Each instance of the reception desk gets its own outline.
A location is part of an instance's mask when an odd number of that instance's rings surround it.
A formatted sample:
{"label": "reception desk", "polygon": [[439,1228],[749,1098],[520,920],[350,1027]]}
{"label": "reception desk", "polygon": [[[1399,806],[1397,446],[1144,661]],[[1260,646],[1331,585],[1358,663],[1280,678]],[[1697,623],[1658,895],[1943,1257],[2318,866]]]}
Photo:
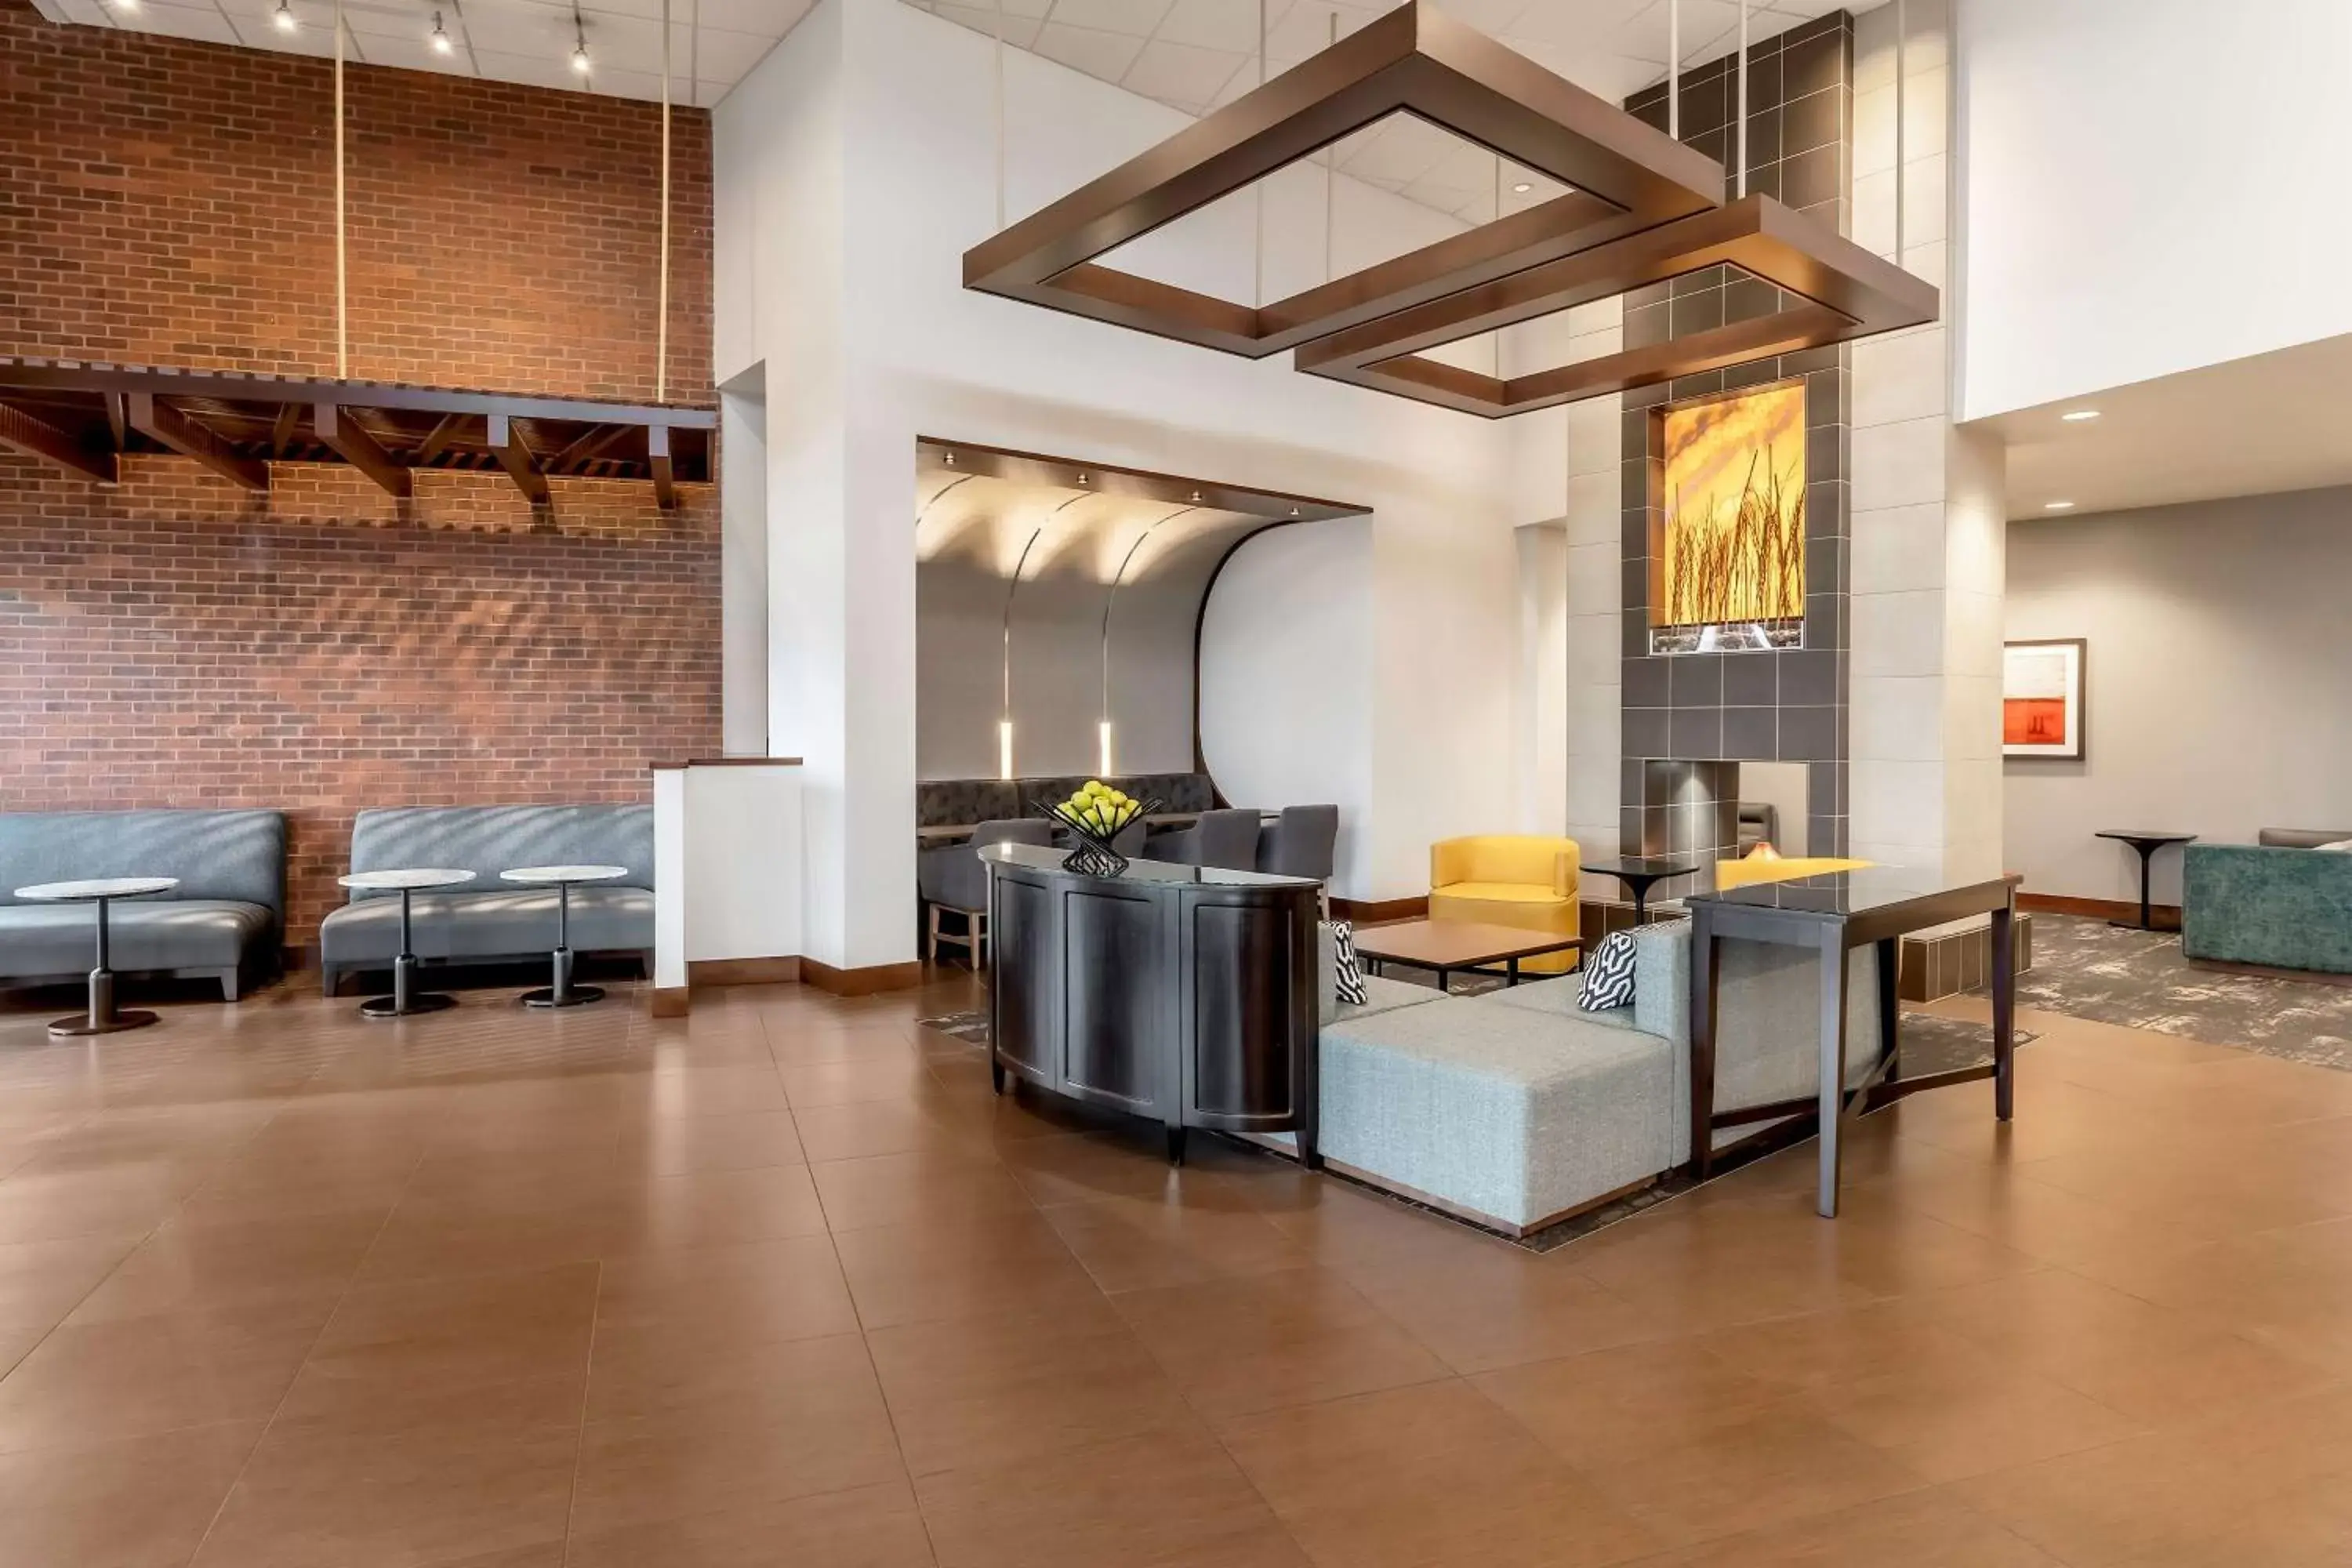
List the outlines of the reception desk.
{"label": "reception desk", "polygon": [[990,873],[992,1078],[1000,1093],[1008,1072],[1053,1093],[1160,1122],[1171,1162],[1181,1163],[1187,1129],[1295,1135],[1303,1163],[1316,1166],[1317,933],[1319,886],[1314,880],[1137,860],[1120,878],[1097,878],[1063,869],[1061,850],[1015,844],[992,844],[979,852]]}

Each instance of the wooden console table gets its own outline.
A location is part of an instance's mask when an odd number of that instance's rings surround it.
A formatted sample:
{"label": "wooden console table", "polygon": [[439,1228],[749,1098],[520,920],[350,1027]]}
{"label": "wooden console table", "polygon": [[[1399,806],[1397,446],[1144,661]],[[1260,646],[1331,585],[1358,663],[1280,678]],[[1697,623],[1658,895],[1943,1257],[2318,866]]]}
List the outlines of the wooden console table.
{"label": "wooden console table", "polygon": [[[1995,1115],[2008,1121],[2014,1110],[2014,918],[2017,875],[1947,889],[1922,888],[1898,867],[1872,868],[1693,894],[1685,900],[1693,917],[1690,971],[1692,1172],[1702,1180],[1708,1174],[1714,1129],[1812,1113],[1819,1122],[1818,1213],[1834,1218],[1839,1205],[1841,1136],[1844,1121],[1918,1090],[1989,1079],[1995,1083]],[[1794,1100],[1719,1114],[1714,1110],[1717,987],[1717,943],[1727,937],[1815,949],[1821,954],[1820,1082],[1816,1100]],[[1993,1062],[1907,1079],[1900,1077],[1897,940],[1906,934],[1980,914],[1990,915]],[[1882,1058],[1862,1085],[1846,1089],[1847,954],[1864,944],[1876,947]]]}
{"label": "wooden console table", "polygon": [[1302,1163],[1317,1168],[1317,932],[1321,883],[1310,879],[1136,860],[1123,875],[1107,879],[1063,869],[1061,849],[998,842],[977,851],[990,873],[989,920],[994,951],[990,1000],[992,1081],[1001,1093],[1008,1071],[1043,1089],[1161,1123],[1171,1163],[1181,1163],[1189,1128],[1250,1133],[1294,1132]]}

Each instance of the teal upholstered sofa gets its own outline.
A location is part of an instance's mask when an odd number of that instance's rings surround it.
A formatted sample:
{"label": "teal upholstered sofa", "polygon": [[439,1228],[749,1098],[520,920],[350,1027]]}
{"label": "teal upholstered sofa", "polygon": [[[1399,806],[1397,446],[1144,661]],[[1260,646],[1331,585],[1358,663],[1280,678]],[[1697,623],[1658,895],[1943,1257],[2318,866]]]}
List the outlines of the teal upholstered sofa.
{"label": "teal upholstered sofa", "polygon": [[2266,830],[2260,845],[2191,844],[2185,851],[2182,951],[2187,958],[2335,973],[2352,973],[2352,853],[2293,846],[2315,840],[2319,835]]}

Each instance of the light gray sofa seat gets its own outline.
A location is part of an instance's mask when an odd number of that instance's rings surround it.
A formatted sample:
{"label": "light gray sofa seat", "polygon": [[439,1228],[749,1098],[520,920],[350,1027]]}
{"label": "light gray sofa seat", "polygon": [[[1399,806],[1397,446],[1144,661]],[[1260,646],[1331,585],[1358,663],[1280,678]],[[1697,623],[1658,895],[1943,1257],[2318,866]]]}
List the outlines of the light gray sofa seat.
{"label": "light gray sofa seat", "polygon": [[283,922],[286,830],[283,814],[269,810],[162,810],[113,812],[0,813],[0,980],[23,983],[68,980],[86,974],[95,961],[95,913],[89,905],[18,900],[14,889],[38,883],[128,876],[173,876],[181,884],[171,895],[116,901],[110,906],[110,964],[120,974],[159,973],[218,981],[226,999],[235,1000],[247,976],[275,970]]}
{"label": "light gray sofa seat", "polygon": [[[1637,936],[1634,1005],[1595,1014],[1581,1010],[1581,977],[1573,975],[1458,998],[1415,986],[1423,1001],[1349,1013],[1326,1005],[1319,1043],[1319,1142],[1326,1156],[1356,1173],[1510,1231],[1539,1226],[1682,1164],[1690,1158],[1691,1071],[1687,996],[1690,925],[1679,921],[1643,927]],[[1719,979],[1716,1108],[1750,1109],[1812,1094],[1818,1079],[1818,960],[1807,951],[1741,941],[1725,942]],[[1849,957],[1848,1082],[1860,1083],[1879,1058],[1874,952],[1864,948]],[[1719,1129],[1717,1146],[1755,1134],[1756,1126]]]}
{"label": "light gray sofa seat", "polygon": [[[500,872],[530,865],[614,864],[627,868],[614,882],[574,885],[570,893],[570,945],[575,953],[622,952],[646,955],[654,945],[652,811],[647,805],[382,808],[361,812],[355,819],[351,859],[353,871],[433,868],[474,870],[477,881],[455,890],[415,895],[411,938],[420,960],[448,964],[516,962],[545,957],[556,942],[558,895],[554,889],[502,884]],[[331,995],[345,972],[388,967],[399,948],[399,895],[362,893],[324,918],[319,933],[323,987]]]}
{"label": "light gray sofa seat", "polygon": [[1528,1229],[1654,1176],[1672,1164],[1674,1068],[1668,1043],[1637,1030],[1507,1004],[1490,996],[1456,998],[1334,1025],[1321,1031],[1319,1142],[1325,1158],[1412,1194],[1510,1229]]}

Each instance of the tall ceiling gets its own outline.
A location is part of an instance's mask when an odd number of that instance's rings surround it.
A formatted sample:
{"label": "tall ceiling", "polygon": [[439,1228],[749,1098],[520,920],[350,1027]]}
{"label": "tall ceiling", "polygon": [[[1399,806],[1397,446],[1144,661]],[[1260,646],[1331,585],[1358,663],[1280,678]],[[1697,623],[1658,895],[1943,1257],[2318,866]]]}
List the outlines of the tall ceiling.
{"label": "tall ceiling", "polygon": [[[1278,73],[1389,8],[1378,0],[1003,0],[1001,25],[1005,41],[1197,116],[1239,96],[1257,82],[1262,23],[1265,71]],[[352,60],[646,100],[659,97],[662,0],[343,0]],[[1619,99],[1662,79],[1666,66],[1670,0],[1439,0],[1444,8],[1601,96]],[[331,54],[333,0],[286,0],[298,26],[288,31],[275,21],[279,0],[34,0],[50,19],[317,56]],[[711,106],[806,14],[812,0],[670,0],[673,94],[677,102]],[[1349,174],[1475,222],[1493,216],[1493,157],[1402,117],[1349,140],[1340,158]],[[1679,0],[1683,64],[1702,64],[1737,47],[1738,0]],[[1760,37],[1837,8],[1837,0],[1748,0],[1750,35]],[[988,0],[907,0],[984,34],[1000,30],[1000,14]],[[593,68],[584,77],[572,68],[576,13]],[[453,47],[445,54],[430,46],[436,15]],[[1885,0],[1855,0],[1847,9],[1865,10]]]}
{"label": "tall ceiling", "polygon": [[[593,68],[583,76],[573,68],[575,10],[570,0],[343,0],[350,60],[652,100],[660,97],[663,0],[579,0],[576,15]],[[286,0],[297,25],[289,31],[275,20],[279,0],[33,0],[49,19],[320,57],[332,55],[334,0]],[[806,14],[812,0],[669,0],[673,101],[712,106]],[[438,53],[430,43],[436,14],[452,47]]]}

